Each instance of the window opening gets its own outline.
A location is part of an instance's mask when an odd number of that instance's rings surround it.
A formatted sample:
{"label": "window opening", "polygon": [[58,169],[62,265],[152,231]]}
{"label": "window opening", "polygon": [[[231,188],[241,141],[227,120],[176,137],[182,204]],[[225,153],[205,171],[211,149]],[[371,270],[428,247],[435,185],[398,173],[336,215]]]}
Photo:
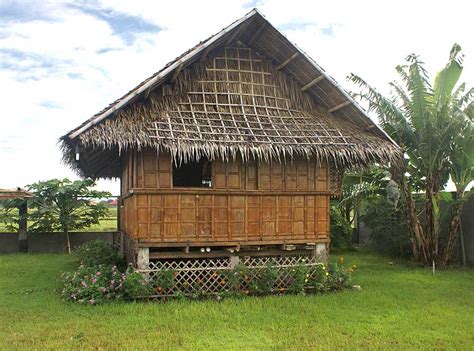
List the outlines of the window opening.
{"label": "window opening", "polygon": [[179,165],[173,164],[173,187],[200,187],[209,188],[212,186],[211,173],[211,162],[205,158],[198,161],[189,161],[186,163],[182,163]]}

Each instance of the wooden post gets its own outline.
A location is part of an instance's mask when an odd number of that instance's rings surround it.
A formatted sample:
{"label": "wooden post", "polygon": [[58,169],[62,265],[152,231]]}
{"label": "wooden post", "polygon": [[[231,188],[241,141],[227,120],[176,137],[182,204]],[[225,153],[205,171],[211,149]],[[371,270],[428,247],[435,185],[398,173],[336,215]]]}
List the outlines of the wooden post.
{"label": "wooden post", "polygon": [[19,207],[19,230],[18,235],[19,252],[22,253],[27,253],[28,251],[27,230],[27,201],[25,198]]}

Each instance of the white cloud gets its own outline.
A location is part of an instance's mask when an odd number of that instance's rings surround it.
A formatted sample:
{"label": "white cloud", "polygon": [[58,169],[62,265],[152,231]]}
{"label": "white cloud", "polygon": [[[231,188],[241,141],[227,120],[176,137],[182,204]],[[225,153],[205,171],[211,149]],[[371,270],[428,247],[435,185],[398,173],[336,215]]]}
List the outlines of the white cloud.
{"label": "white cloud", "polygon": [[[22,9],[31,7],[31,3],[0,3],[0,19],[2,8],[8,7],[8,18],[0,22],[0,70],[0,94],[2,101],[0,120],[0,187],[14,187],[53,177],[74,177],[71,171],[60,163],[60,155],[56,144],[59,137],[119,97],[183,52],[221,29],[251,10],[249,1],[174,1],[162,2],[115,0],[102,0],[96,5],[86,1],[83,12],[81,7],[67,1],[35,3],[35,12],[24,13]],[[344,86],[349,87],[344,78],[351,72],[359,74],[382,91],[387,92],[387,83],[395,78],[394,68],[408,53],[417,52],[425,61],[432,76],[445,62],[453,42],[461,43],[466,57],[463,79],[474,86],[474,52],[472,7],[468,1],[335,1],[322,2],[298,0],[287,2],[270,0],[257,2],[260,10],[277,28],[282,28],[285,35],[311,56],[331,75]],[[130,43],[105,18],[116,14],[124,25],[129,18],[153,25],[162,30],[136,32]],[[101,181],[100,186],[117,192],[117,186]]]}

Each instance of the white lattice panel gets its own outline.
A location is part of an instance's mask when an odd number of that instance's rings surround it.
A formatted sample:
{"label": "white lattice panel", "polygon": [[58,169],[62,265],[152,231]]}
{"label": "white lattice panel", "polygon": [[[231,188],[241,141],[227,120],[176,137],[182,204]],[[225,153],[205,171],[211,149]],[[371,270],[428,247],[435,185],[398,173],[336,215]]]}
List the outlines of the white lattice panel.
{"label": "white lattice panel", "polygon": [[[240,290],[246,290],[252,282],[240,277],[238,282],[229,282],[229,274],[235,266],[237,262],[227,258],[218,258],[216,259],[199,259],[195,260],[189,259],[151,262],[148,270],[139,270],[147,276],[147,281],[156,293],[155,297],[162,297],[175,296],[179,294],[194,295],[212,294],[226,291],[235,290],[236,283]],[[277,272],[273,284],[273,290],[285,289],[292,284],[295,278],[290,272],[298,267],[313,267],[321,264],[316,257],[304,255],[295,255],[291,256],[269,257],[242,257],[238,262],[243,269],[247,269],[257,274],[270,266]],[[166,274],[172,282],[165,287],[163,278]],[[312,277],[310,272],[307,279]]]}

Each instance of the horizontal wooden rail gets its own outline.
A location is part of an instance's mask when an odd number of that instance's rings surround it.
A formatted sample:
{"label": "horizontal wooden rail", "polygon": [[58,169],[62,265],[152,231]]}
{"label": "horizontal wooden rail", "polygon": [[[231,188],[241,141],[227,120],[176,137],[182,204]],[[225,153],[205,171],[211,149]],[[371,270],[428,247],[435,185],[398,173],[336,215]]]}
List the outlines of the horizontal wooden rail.
{"label": "horizontal wooden rail", "polygon": [[226,189],[204,188],[182,188],[177,187],[173,188],[160,189],[144,188],[133,188],[126,194],[122,196],[122,201],[134,195],[236,195],[259,196],[271,196],[275,195],[282,196],[317,195],[332,195],[331,191],[300,191],[296,190],[286,191],[264,190],[236,190]]}

